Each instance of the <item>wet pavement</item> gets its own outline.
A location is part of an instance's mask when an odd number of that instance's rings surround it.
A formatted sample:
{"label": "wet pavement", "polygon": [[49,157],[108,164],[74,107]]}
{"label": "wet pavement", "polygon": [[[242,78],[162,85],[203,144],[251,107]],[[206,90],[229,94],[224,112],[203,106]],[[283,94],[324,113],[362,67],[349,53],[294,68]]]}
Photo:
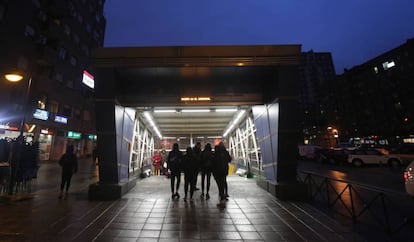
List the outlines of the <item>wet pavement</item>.
{"label": "wet pavement", "polygon": [[[170,180],[162,176],[153,176],[138,181],[136,186],[127,194],[117,201],[88,201],[87,196],[88,186],[97,181],[96,170],[92,169],[88,160],[82,160],[78,174],[74,175],[71,188],[67,199],[58,200],[60,176],[60,170],[56,162],[41,163],[37,179],[32,186],[33,190],[31,199],[0,203],[0,241],[166,241],[170,242],[179,241],[319,241],[366,241],[360,236],[310,205],[302,202],[292,202],[279,200],[257,186],[254,179],[247,179],[237,176],[228,176],[228,182],[230,197],[224,209],[217,208],[218,197],[217,187],[213,178],[209,201],[200,197],[201,192],[196,190],[193,202],[183,200],[183,178],[180,190],[181,199],[172,200],[169,186]],[[197,184],[200,186],[200,176]]]}

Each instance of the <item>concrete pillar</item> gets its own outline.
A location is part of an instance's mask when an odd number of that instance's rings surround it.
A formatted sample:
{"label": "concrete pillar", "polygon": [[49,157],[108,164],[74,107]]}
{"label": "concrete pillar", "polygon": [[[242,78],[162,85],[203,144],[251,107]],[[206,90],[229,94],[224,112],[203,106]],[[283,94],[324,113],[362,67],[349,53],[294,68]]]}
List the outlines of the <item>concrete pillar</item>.
{"label": "concrete pillar", "polygon": [[299,87],[297,86],[298,76],[297,67],[284,67],[279,70],[278,79],[273,91],[276,97],[273,102],[265,105],[253,107],[253,112],[254,120],[257,131],[258,140],[261,150],[264,173],[264,177],[258,180],[258,184],[279,198],[284,199],[302,199],[305,194],[305,189],[303,185],[298,183],[296,176],[297,172],[297,147],[301,131],[300,126],[300,111],[298,99]]}
{"label": "concrete pillar", "polygon": [[122,125],[119,120],[116,120],[116,113],[119,108],[117,108],[117,101],[115,97],[116,93],[116,81],[112,69],[108,68],[109,69],[102,69],[97,73],[95,73],[95,108],[96,122],[97,144],[97,148],[99,159],[99,182],[95,184],[90,185],[88,194],[89,199],[110,200],[117,199],[130,190],[135,184],[136,180],[121,180],[120,173],[121,162],[117,144],[117,125]]}

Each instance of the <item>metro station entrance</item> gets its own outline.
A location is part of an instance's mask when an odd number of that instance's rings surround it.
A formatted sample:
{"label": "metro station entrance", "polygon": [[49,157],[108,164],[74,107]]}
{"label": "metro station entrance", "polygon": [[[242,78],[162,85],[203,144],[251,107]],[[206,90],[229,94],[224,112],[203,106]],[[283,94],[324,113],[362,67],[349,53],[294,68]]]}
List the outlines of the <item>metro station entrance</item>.
{"label": "metro station entrance", "polygon": [[[97,142],[99,157],[99,183],[90,185],[89,194],[90,199],[115,199],[120,197],[135,185],[137,173],[147,165],[145,163],[156,149],[167,148],[169,143],[188,139],[190,145],[199,140],[212,143],[216,140],[224,141],[237,158],[236,164],[249,168],[252,160],[257,161],[257,184],[280,198],[295,198],[294,189],[301,185],[296,181],[297,147],[300,130],[300,112],[298,104],[298,68],[301,51],[300,45],[259,45],[257,46],[198,46],[164,47],[110,48],[97,49],[93,54],[93,66],[91,71],[95,77],[96,116]],[[256,149],[251,156],[244,156],[246,146],[238,144],[241,135],[255,131],[255,142]]]}

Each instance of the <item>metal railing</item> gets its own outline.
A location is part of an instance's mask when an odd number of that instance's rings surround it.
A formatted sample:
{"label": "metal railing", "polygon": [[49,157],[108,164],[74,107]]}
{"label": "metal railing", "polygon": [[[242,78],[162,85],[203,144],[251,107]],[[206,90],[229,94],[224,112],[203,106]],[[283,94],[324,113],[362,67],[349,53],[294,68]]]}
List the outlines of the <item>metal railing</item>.
{"label": "metal railing", "polygon": [[406,194],[393,191],[351,181],[328,176],[324,176],[311,171],[302,171],[298,176],[301,181],[307,186],[307,196],[310,201],[316,205],[326,209],[333,213],[350,219],[354,225],[378,231],[384,232],[393,238],[403,241],[407,238],[412,238],[412,231],[414,231],[414,199]]}

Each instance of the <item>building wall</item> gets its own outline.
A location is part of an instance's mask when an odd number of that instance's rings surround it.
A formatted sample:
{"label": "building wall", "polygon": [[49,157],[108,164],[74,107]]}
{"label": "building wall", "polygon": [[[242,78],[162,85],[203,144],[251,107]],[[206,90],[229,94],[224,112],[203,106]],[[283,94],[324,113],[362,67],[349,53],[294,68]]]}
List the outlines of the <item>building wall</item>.
{"label": "building wall", "polygon": [[337,104],[337,108],[339,115],[338,123],[342,128],[341,134],[344,139],[355,137],[365,137],[370,136],[383,137],[398,142],[398,137],[407,137],[414,134],[414,100],[412,96],[414,92],[414,87],[412,83],[414,79],[414,39],[409,39],[407,42],[360,65],[354,67],[338,77],[336,81],[337,87],[336,94],[332,101]]}
{"label": "building wall", "polygon": [[[36,140],[41,132],[47,130],[54,139],[50,158],[55,159],[61,154],[62,137],[71,143],[79,144],[79,155],[84,156],[92,152],[87,136],[95,133],[95,124],[93,100],[93,91],[81,83],[83,70],[89,70],[91,48],[102,47],[106,22],[103,13],[104,0],[44,1],[40,0],[22,1],[1,0],[0,5],[0,51],[0,70],[1,76],[9,72],[20,72],[25,78],[19,83],[8,83],[2,78],[0,84],[0,123],[7,123],[14,127],[19,126],[24,107],[26,111],[27,126],[36,125],[35,129],[27,135],[33,135]],[[36,108],[49,112],[49,118],[45,120],[34,119],[32,115]],[[69,130],[82,133],[81,140],[66,139]],[[58,123],[54,121],[55,115],[67,116],[67,124]],[[28,88],[27,81],[31,76],[32,82],[27,102],[23,99]]]}
{"label": "building wall", "polygon": [[329,125],[328,121],[328,116],[333,114],[330,111],[332,110],[331,103],[327,101],[334,87],[332,84],[336,76],[331,53],[327,52],[315,52],[311,50],[307,52],[302,52],[299,71],[300,102],[302,114],[302,125],[304,136],[304,141],[308,142],[311,144],[317,144],[323,146],[327,145],[326,139],[321,139]]}

